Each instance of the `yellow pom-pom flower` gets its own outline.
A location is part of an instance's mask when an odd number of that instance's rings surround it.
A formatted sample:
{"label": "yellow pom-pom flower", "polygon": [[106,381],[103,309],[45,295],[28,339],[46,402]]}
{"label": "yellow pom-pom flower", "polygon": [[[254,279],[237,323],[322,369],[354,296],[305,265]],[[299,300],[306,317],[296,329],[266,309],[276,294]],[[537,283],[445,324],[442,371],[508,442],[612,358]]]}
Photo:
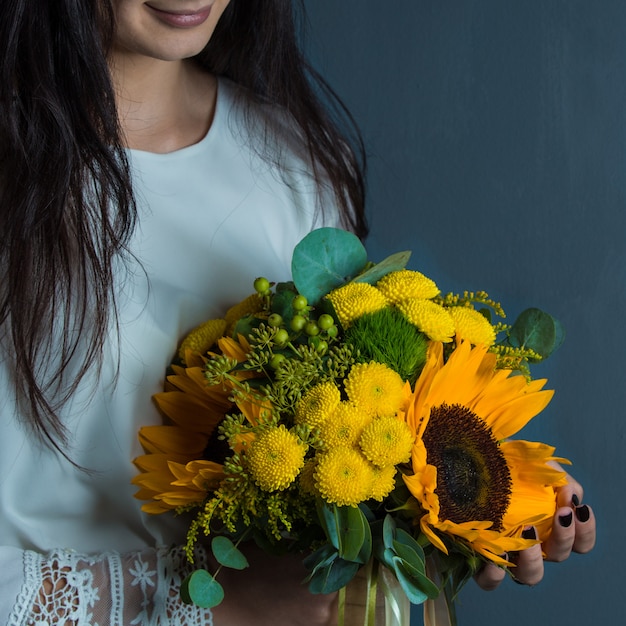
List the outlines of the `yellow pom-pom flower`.
{"label": "yellow pom-pom flower", "polygon": [[349,402],[344,402],[339,403],[332,414],[320,427],[320,435],[327,448],[339,447],[348,447],[357,445],[364,428],[369,424],[372,419],[371,415],[363,410],[361,407]]}
{"label": "yellow pom-pom flower", "polygon": [[394,304],[409,298],[428,299],[436,297],[440,291],[435,282],[418,271],[404,270],[391,272],[382,278],[376,285],[388,300]]}
{"label": "yellow pom-pom flower", "polygon": [[370,494],[370,498],[382,502],[387,495],[395,488],[395,478],[397,471],[396,467],[393,465],[389,465],[384,467],[373,467],[373,480]]}
{"label": "yellow pom-pom flower", "polygon": [[341,396],[340,391],[334,383],[330,382],[325,382],[314,386],[305,393],[299,401],[296,406],[294,419],[297,424],[305,424],[311,427],[319,427],[333,412],[339,404],[341,400]]}
{"label": "yellow pom-pom flower", "polygon": [[185,337],[180,346],[179,351],[179,358],[184,362],[187,351],[204,355],[225,333],[227,326],[227,322],[223,319],[212,319],[206,321],[194,329]]}
{"label": "yellow pom-pom flower", "polygon": [[470,307],[464,306],[456,306],[447,308],[454,321],[456,333],[461,340],[465,340],[474,345],[483,345],[490,347],[495,343],[496,335],[494,328],[487,318],[478,311]]}
{"label": "yellow pom-pom flower", "polygon": [[283,490],[291,485],[304,465],[304,458],[307,447],[297,436],[286,429],[284,424],[260,433],[250,446],[247,455],[251,475],[256,484],[262,489],[269,492]]}
{"label": "yellow pom-pom flower", "polygon": [[446,343],[451,341],[455,333],[455,326],[453,318],[445,308],[429,300],[415,299],[408,299],[401,302],[396,305],[406,318],[433,341],[438,341]]}
{"label": "yellow pom-pom flower", "polygon": [[225,318],[228,325],[232,324],[244,317],[262,311],[263,307],[263,302],[262,297],[257,293],[255,293],[250,295],[240,302],[236,304],[226,311]]}
{"label": "yellow pom-pom flower", "polygon": [[360,448],[366,458],[375,465],[379,467],[404,463],[409,461],[414,440],[411,431],[405,421],[394,417],[383,417],[374,420],[364,428],[359,441]]}
{"label": "yellow pom-pom flower", "polygon": [[383,364],[375,362],[362,364],[357,364],[352,367],[344,383],[345,390],[349,399],[370,416],[386,416],[395,415],[405,402],[404,382],[397,372]]}
{"label": "yellow pom-pom flower", "polygon": [[335,448],[327,452],[319,455],[315,474],[317,489],[325,501],[342,506],[356,506],[361,502],[369,498],[373,482],[373,470],[371,465],[357,450],[349,448]]}
{"label": "yellow pom-pom flower", "polygon": [[347,284],[329,293],[326,297],[332,304],[339,320],[344,329],[349,327],[352,322],[366,313],[373,313],[387,306],[388,302],[384,295],[375,287],[367,283],[362,283],[356,282]]}
{"label": "yellow pom-pom flower", "polygon": [[301,492],[305,494],[314,495],[318,494],[315,482],[315,472],[317,465],[317,461],[315,457],[306,461],[298,477]]}

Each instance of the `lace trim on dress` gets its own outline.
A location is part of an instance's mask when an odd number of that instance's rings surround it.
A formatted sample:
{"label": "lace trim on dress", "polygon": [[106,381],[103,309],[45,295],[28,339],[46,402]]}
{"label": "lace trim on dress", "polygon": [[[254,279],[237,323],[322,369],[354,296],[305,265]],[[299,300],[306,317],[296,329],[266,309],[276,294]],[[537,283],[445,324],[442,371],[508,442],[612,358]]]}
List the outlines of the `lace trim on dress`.
{"label": "lace trim on dress", "polygon": [[[166,626],[172,624],[184,624],[188,626],[213,626],[212,614],[210,610],[184,604],[180,599],[179,592],[182,580],[192,569],[180,547],[169,549],[147,550],[128,554],[110,553],[91,556],[67,550],[56,550],[44,556],[28,550],[24,552],[24,583],[8,622],[12,626]],[[206,567],[206,553],[198,549],[194,567]]]}

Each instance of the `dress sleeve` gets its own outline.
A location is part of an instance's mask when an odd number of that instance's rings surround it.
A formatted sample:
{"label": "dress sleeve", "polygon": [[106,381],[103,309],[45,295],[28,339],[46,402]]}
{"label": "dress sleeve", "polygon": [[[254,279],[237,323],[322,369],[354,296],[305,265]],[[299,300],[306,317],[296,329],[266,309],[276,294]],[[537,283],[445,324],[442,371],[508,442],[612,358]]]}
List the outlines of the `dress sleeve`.
{"label": "dress sleeve", "polygon": [[108,553],[93,556],[77,553],[70,550],[56,550],[44,555],[35,552],[9,548],[0,548],[1,566],[0,583],[2,591],[0,605],[2,623],[12,626],[131,626],[164,626],[172,624],[184,624],[188,626],[213,626],[212,611],[183,603],[179,595],[181,582],[191,569],[206,566],[206,555],[202,550],[197,551],[194,567],[188,563],[181,547],[168,549],[150,549],[126,554]]}

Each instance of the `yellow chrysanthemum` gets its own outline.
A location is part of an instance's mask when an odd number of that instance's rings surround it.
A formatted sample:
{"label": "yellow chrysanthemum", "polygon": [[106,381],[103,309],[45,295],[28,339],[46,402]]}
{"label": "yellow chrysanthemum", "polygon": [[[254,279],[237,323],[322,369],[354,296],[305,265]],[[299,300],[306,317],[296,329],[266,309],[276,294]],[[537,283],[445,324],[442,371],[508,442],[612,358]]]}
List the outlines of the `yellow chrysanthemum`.
{"label": "yellow chrysanthemum", "polygon": [[223,336],[226,330],[227,324],[226,320],[222,319],[212,319],[206,321],[191,331],[184,339],[181,343],[179,350],[179,357],[184,363],[187,351],[198,354],[204,354],[209,351],[219,338]]}
{"label": "yellow chrysanthemum", "polygon": [[247,458],[252,478],[261,489],[271,492],[285,489],[294,481],[304,464],[304,458],[307,447],[297,436],[286,429],[283,424],[277,427],[269,429],[258,435],[247,451]]}
{"label": "yellow chrysanthemum", "polygon": [[370,414],[364,411],[358,406],[353,403],[344,401],[339,403],[329,418],[320,425],[320,435],[327,448],[356,446],[365,426],[371,422],[372,418]]}
{"label": "yellow chrysanthemum", "polygon": [[371,488],[370,497],[371,498],[381,502],[391,493],[395,486],[395,478],[397,471],[396,467],[393,465],[389,465],[384,467],[373,467],[373,480]]}
{"label": "yellow chrysanthemum", "polygon": [[367,283],[357,282],[353,282],[345,285],[329,293],[326,297],[332,304],[339,320],[344,329],[349,327],[352,322],[366,313],[373,313],[383,308],[389,304],[383,294],[375,287]]}
{"label": "yellow chrysanthemum", "polygon": [[542,390],[546,380],[527,382],[522,376],[511,376],[512,371],[495,369],[496,357],[483,346],[472,348],[469,342],[461,342],[444,365],[442,344],[432,344],[428,361],[417,383],[406,416],[408,425],[417,436],[412,452],[413,475],[403,477],[408,487],[426,513],[419,521],[422,530],[437,549],[448,552],[441,535],[461,538],[485,558],[502,565],[509,565],[499,555],[512,550],[522,550],[537,542],[520,537],[525,526],[549,527],[556,508],[555,487],[565,483],[565,474],[549,466],[548,462],[556,460],[549,446],[522,441],[502,442],[517,432],[547,405],[553,395],[552,391]]}
{"label": "yellow chrysanthemum", "polygon": [[413,437],[411,431],[405,421],[394,416],[377,418],[364,428],[359,441],[359,445],[365,457],[376,466],[381,467],[407,462],[410,458],[413,444]]}
{"label": "yellow chrysanthemum", "polygon": [[408,299],[399,302],[396,306],[410,322],[433,341],[450,342],[454,336],[455,330],[454,320],[445,308],[429,300],[417,299]]}
{"label": "yellow chrysanthemum", "polygon": [[485,345],[490,348],[495,342],[496,338],[495,329],[485,316],[478,311],[470,307],[462,306],[454,306],[447,309],[454,321],[456,334],[459,339],[469,342],[474,345]]}
{"label": "yellow chrysanthemum", "polygon": [[372,467],[368,462],[357,450],[350,448],[335,448],[317,456],[318,461],[315,470],[315,478],[318,491],[327,502],[336,504],[340,506],[356,506],[370,497],[373,480],[373,472]]}
{"label": "yellow chrysanthemum", "polygon": [[306,392],[297,404],[294,419],[297,424],[305,424],[311,427],[319,427],[333,412],[341,401],[341,396],[340,391],[334,383],[330,382],[325,382],[314,386]]}
{"label": "yellow chrysanthemum", "polygon": [[298,478],[301,491],[306,494],[313,495],[317,494],[315,482],[315,471],[317,464],[316,456],[307,460],[306,460],[303,468],[300,473]]}
{"label": "yellow chrysanthemum", "polygon": [[419,299],[430,299],[436,297],[440,291],[434,281],[419,272],[404,269],[403,270],[392,272],[383,277],[376,285],[388,300],[394,304],[406,299],[416,298]]}
{"label": "yellow chrysanthemum", "polygon": [[399,374],[384,364],[373,362],[353,365],[344,383],[344,388],[349,399],[370,416],[386,416],[395,415],[405,403],[405,384]]}

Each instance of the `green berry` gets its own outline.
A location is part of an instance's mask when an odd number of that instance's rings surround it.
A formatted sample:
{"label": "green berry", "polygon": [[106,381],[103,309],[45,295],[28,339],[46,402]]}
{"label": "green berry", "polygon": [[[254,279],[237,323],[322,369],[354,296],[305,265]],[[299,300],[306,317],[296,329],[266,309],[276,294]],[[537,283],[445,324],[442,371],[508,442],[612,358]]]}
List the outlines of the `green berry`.
{"label": "green berry", "polygon": [[319,334],[320,333],[320,329],[319,327],[315,321],[308,321],[304,327],[304,331],[307,335],[311,336],[315,336]]}
{"label": "green berry", "polygon": [[307,319],[303,316],[298,314],[294,315],[291,321],[290,326],[293,331],[298,332],[302,330],[307,323]]}
{"label": "green berry", "polygon": [[323,314],[318,318],[317,323],[319,327],[322,331],[326,331],[334,325],[334,321],[331,315]]}
{"label": "green berry", "polygon": [[282,363],[286,358],[283,354],[274,354],[270,360],[269,364],[270,368],[274,369],[275,370],[279,368]]}
{"label": "green berry", "polygon": [[299,295],[295,296],[292,303],[293,309],[297,311],[301,311],[305,310],[308,304],[308,300],[305,296],[299,294]]}
{"label": "green berry", "polygon": [[283,319],[281,315],[277,313],[272,313],[274,314],[269,315],[267,322],[270,327],[280,327],[283,323]]}
{"label": "green berry", "polygon": [[289,340],[289,334],[287,330],[281,327],[276,333],[274,337],[275,343],[281,346],[286,344]]}
{"label": "green berry", "polygon": [[327,329],[326,328],[326,333],[329,338],[333,338],[337,337],[339,331],[337,326],[333,324],[332,326]]}
{"label": "green berry", "polygon": [[257,277],[254,282],[254,288],[256,292],[262,295],[266,294],[270,288],[270,283],[268,279],[264,277]]}

